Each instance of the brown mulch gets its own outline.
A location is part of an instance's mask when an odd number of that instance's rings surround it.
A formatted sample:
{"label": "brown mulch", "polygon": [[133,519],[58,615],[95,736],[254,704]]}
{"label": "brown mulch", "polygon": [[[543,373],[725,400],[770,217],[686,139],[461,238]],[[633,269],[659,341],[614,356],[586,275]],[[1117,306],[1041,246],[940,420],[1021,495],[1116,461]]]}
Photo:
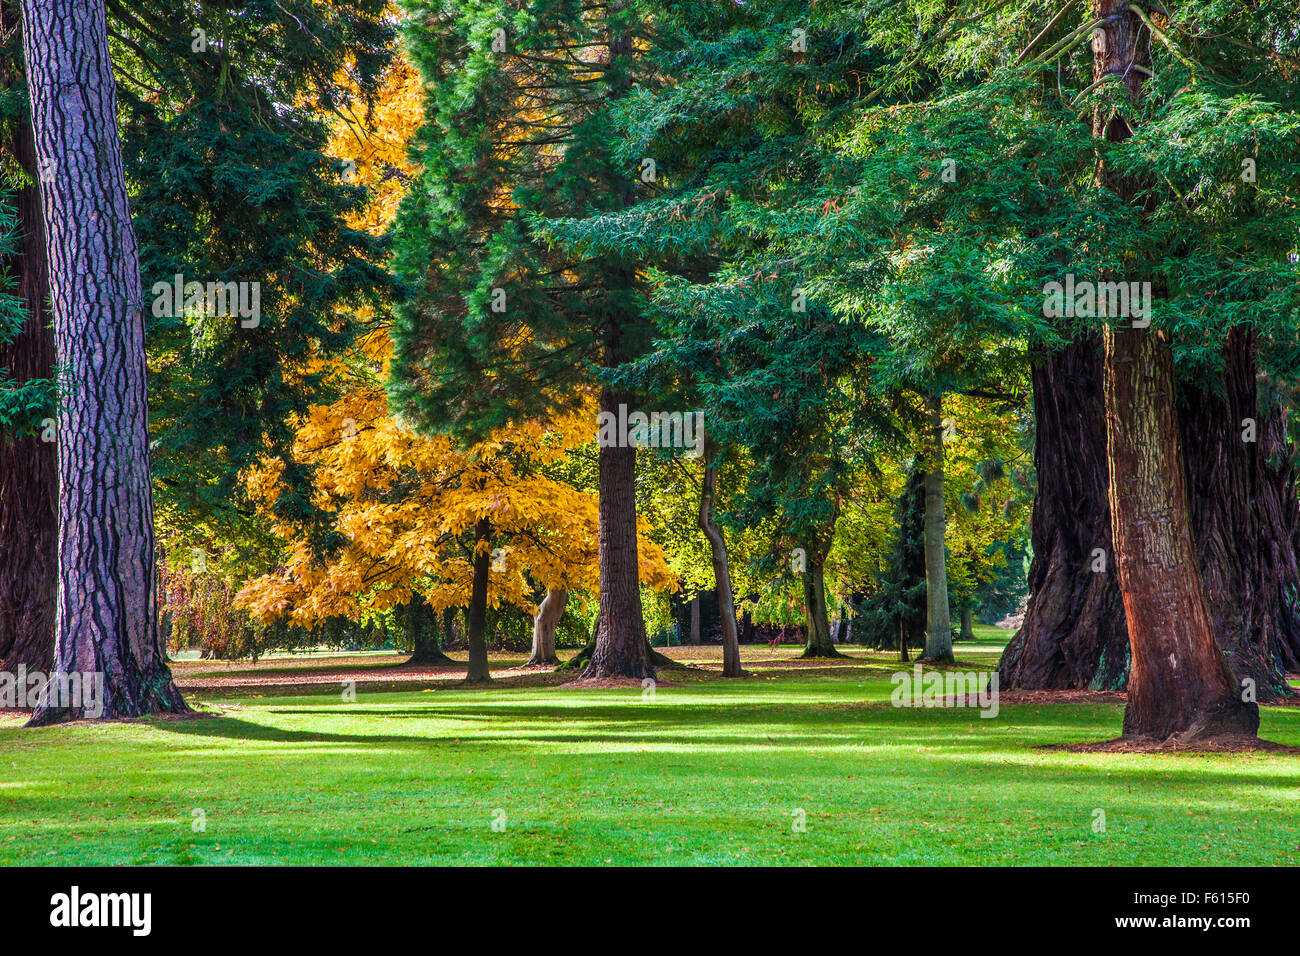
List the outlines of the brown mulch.
{"label": "brown mulch", "polygon": [[1122,737],[1106,741],[1067,745],[1044,745],[1034,749],[1081,753],[1194,753],[1262,752],[1286,755],[1300,755],[1300,747],[1284,745],[1254,737],[1239,735],[1225,735],[1215,737],[1185,741],[1174,738],[1161,742],[1152,738],[1128,738]]}
{"label": "brown mulch", "polygon": [[999,705],[1096,704],[1127,703],[1127,693],[1118,691],[1063,690],[999,690]]}
{"label": "brown mulch", "polygon": [[[631,678],[590,678],[570,681],[556,686],[563,689],[601,689],[632,688],[641,689],[643,685],[641,679]],[[655,678],[653,684],[654,688],[663,687],[675,687],[680,685],[676,683]]]}

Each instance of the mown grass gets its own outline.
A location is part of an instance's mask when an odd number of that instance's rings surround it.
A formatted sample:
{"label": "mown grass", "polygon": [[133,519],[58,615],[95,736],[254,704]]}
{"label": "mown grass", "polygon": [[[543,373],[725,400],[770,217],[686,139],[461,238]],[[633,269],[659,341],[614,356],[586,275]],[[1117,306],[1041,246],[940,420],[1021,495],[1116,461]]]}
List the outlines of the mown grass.
{"label": "mown grass", "polygon": [[[445,689],[392,693],[262,697],[234,694],[207,702],[221,717],[23,730],[17,715],[0,715],[0,864],[871,864],[1294,864],[1300,861],[1300,758],[1276,755],[1094,755],[1035,749],[1038,745],[1106,739],[1119,733],[1122,707],[1108,704],[1003,705],[996,719],[981,719],[975,710],[891,708],[888,657],[850,650],[858,659],[801,673],[752,651],[755,678],[733,682],[662,673],[674,686],[593,691],[556,687]],[[1300,745],[1300,708],[1265,708],[1262,734],[1283,743]],[[965,667],[992,667],[1001,641],[987,633],[957,651]],[[1099,810],[1105,813],[1105,833],[1094,832]]]}

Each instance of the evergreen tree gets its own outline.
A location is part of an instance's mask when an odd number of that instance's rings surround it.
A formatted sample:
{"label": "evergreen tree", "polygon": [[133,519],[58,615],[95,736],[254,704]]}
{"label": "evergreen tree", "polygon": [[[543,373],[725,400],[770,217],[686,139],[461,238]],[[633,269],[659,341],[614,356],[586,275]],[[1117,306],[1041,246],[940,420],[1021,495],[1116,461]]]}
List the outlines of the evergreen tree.
{"label": "evergreen tree", "polygon": [[905,486],[898,499],[895,515],[897,528],[887,568],[877,583],[878,587],[856,610],[853,632],[854,640],[876,649],[898,649],[901,660],[908,660],[907,649],[924,647],[925,641],[927,607],[923,534],[925,511],[925,473],[913,467],[908,472]]}
{"label": "evergreen tree", "polygon": [[[398,223],[397,268],[410,293],[395,327],[391,395],[397,407],[424,429],[452,431],[466,441],[536,416],[575,406],[591,373],[615,368],[644,350],[646,333],[636,260],[617,248],[593,254],[542,236],[547,219],[594,216],[623,211],[656,186],[653,167],[621,165],[610,150],[609,103],[627,95],[641,66],[637,48],[647,31],[637,4],[591,7],[575,0],[546,0],[522,8],[510,3],[459,0],[437,7],[410,2],[404,36],[428,89],[427,120],[413,147],[422,171],[405,199]],[[618,442],[599,448],[600,611],[595,641],[584,678],[643,678],[653,676],[638,587],[635,492],[636,448]],[[601,393],[601,412],[617,417],[636,409],[637,399],[606,380]]]}

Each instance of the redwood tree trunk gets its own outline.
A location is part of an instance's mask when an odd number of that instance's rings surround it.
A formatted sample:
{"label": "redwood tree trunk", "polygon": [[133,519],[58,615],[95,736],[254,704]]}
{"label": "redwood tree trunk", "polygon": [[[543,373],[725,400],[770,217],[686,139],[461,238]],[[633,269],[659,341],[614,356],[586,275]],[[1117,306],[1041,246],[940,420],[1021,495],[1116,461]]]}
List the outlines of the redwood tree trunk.
{"label": "redwood tree trunk", "polygon": [[[1254,678],[1260,702],[1290,694],[1283,682],[1283,669],[1296,669],[1300,642],[1300,572],[1300,511],[1282,411],[1258,412],[1253,337],[1239,330],[1228,337],[1224,353],[1225,373],[1221,390],[1179,386],[1179,422],[1185,453],[1193,531],[1214,634],[1237,678]],[[1001,687],[1033,689],[1124,689],[1128,681],[1129,635],[1114,571],[1107,486],[1100,343],[1088,338],[1046,357],[1033,371],[1038,487],[1031,526],[1034,556],[1029,575],[1030,597],[1023,626],[1007,647],[999,666]],[[1257,443],[1242,442],[1242,420],[1257,417]],[[1094,572],[1093,548],[1101,549],[1107,570]]]}
{"label": "redwood tree trunk", "polygon": [[725,540],[712,515],[717,485],[717,469],[712,445],[706,434],[704,444],[705,465],[698,518],[699,525],[709,542],[721,626],[723,653],[723,675],[727,677],[739,677],[743,675],[740,658],[734,599]]}
{"label": "redwood tree trunk", "polygon": [[[599,500],[598,504],[600,585],[597,630],[594,647],[580,679],[632,678],[641,679],[654,677],[642,610],[639,587],[635,489],[636,447],[610,447],[599,448]],[[604,388],[601,397],[601,409],[617,416],[619,403],[630,405],[630,396]]]}
{"label": "redwood tree trunk", "polygon": [[558,663],[556,652],[556,629],[567,605],[568,597],[567,590],[560,588],[550,588],[542,601],[534,618],[533,639],[531,654],[526,666],[554,665]]}
{"label": "redwood tree trunk", "polygon": [[149,452],[143,306],[138,251],[129,211],[116,114],[116,98],[103,0],[23,0],[23,42],[31,95],[38,168],[51,171],[41,184],[61,393],[57,431],[60,480],[55,675],[98,675],[101,708],[52,698],[48,688],[31,720],[33,726],[88,716],[110,718],[189,710],[173,681],[158,642],[156,574]]}
{"label": "redwood tree trunk", "polygon": [[471,598],[468,614],[468,645],[469,663],[466,682],[482,682],[490,680],[486,631],[487,602],[491,557],[491,543],[492,526],[489,518],[480,518],[476,525]]}
{"label": "redwood tree trunk", "polygon": [[[1285,681],[1285,668],[1296,669],[1300,638],[1300,570],[1297,566],[1296,538],[1300,528],[1300,510],[1282,410],[1263,412],[1258,408],[1254,333],[1238,327],[1226,337],[1222,389],[1181,388],[1180,428],[1185,451],[1194,536],[1214,635],[1238,684],[1248,677],[1255,685],[1258,700],[1269,701],[1293,694]],[[1250,434],[1242,425],[1253,421]]]}
{"label": "redwood tree trunk", "polygon": [[[1174,358],[1166,333],[1150,329],[1117,328],[1114,319],[1105,331],[1104,381],[1112,534],[1130,641],[1131,669],[1123,727],[1125,736],[1166,740],[1176,737],[1187,740],[1258,733],[1258,705],[1245,701],[1215,642],[1192,533],[1186,474],[1175,406]],[[1095,0],[1097,16],[1106,18],[1104,43],[1094,51],[1094,80],[1113,75],[1126,85],[1133,100],[1140,101],[1150,65],[1150,32],[1132,10],[1113,0]],[[1110,141],[1122,141],[1133,134],[1126,117],[1110,110],[1097,112],[1093,134]],[[1120,196],[1133,201],[1137,184],[1102,169],[1103,178]]]}
{"label": "redwood tree trunk", "polygon": [[[9,440],[0,434],[0,671],[15,673],[22,666],[29,672],[48,673],[53,663],[58,572],[57,563],[57,445],[36,435]],[[46,305],[49,285],[33,131],[28,118],[13,121],[6,143],[15,163],[29,176],[31,184],[15,191],[19,234],[16,251],[2,263],[16,285],[15,293],[23,305],[26,320],[19,334],[10,342],[0,345],[0,364],[16,383],[53,378],[54,335]],[[8,37],[20,26],[16,3],[0,2],[0,33]],[[5,65],[4,88],[11,91],[23,81],[21,71],[15,63]]]}
{"label": "redwood tree trunk", "polygon": [[1032,370],[1034,413],[1036,425],[1035,464],[1038,484],[1031,521],[1032,560],[1028,576],[1029,599],[1022,627],[1007,647],[999,665],[1000,686],[1009,689],[1123,689],[1128,679],[1128,632],[1113,565],[1108,488],[1101,342],[1089,336],[1041,358]]}
{"label": "redwood tree trunk", "polygon": [[1174,405],[1174,368],[1171,350],[1163,334],[1142,328],[1106,332],[1106,402],[1113,533],[1117,570],[1129,629],[1132,665],[1123,727],[1125,735],[1165,740],[1176,736],[1186,740],[1226,735],[1255,735],[1259,725],[1258,705],[1245,702],[1215,643],[1191,534],[1188,500]]}

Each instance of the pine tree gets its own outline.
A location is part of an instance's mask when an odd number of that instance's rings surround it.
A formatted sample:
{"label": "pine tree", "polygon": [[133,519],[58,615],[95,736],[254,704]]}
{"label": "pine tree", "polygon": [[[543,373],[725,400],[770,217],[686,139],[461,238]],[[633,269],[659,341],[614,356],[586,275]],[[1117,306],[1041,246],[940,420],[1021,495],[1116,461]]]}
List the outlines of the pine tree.
{"label": "pine tree", "polygon": [[[629,207],[654,186],[653,168],[620,165],[609,149],[608,106],[628,94],[639,66],[636,46],[646,29],[636,4],[590,7],[573,0],[549,0],[521,8],[509,3],[456,1],[437,8],[410,2],[405,32],[413,60],[428,87],[427,121],[414,147],[421,170],[399,214],[397,264],[410,295],[395,326],[391,395],[399,409],[425,429],[451,431],[468,440],[573,406],[586,375],[617,368],[644,348],[645,328],[636,262],[618,249],[593,256],[541,237],[548,218],[607,214]],[[600,610],[595,644],[583,677],[640,679],[653,676],[638,587],[635,488],[636,447],[601,446],[599,476]],[[606,380],[600,397],[602,414],[636,409],[637,398]]]}

